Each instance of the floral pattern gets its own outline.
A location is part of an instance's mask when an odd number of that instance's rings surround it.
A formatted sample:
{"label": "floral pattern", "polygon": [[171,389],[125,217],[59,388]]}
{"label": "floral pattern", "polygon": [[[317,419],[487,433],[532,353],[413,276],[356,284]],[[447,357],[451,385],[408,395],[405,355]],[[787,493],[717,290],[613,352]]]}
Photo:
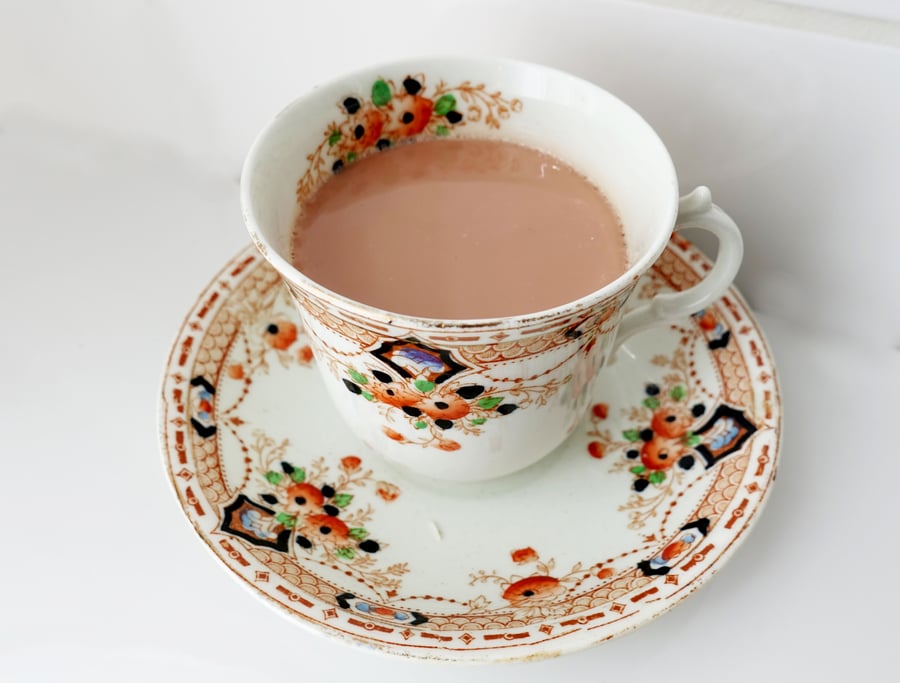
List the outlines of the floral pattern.
{"label": "floral pattern", "polygon": [[354,454],[341,456],[335,468],[322,456],[300,455],[289,439],[276,440],[246,416],[245,403],[254,382],[278,368],[312,367],[313,354],[302,333],[287,292],[282,287],[273,287],[261,298],[246,297],[236,312],[240,327],[231,342],[231,361],[224,365],[221,388],[233,399],[220,403],[221,392],[205,375],[192,378],[194,408],[190,423],[201,438],[213,438],[221,429],[237,442],[246,456],[247,469],[241,483],[224,507],[220,530],[257,546],[279,552],[298,560],[310,559],[324,565],[335,563],[381,594],[398,589],[408,569],[406,562],[383,564],[377,559],[388,544],[369,530],[377,511],[370,501],[359,506],[360,495],[387,505],[402,495],[398,485],[374,478],[372,469],[365,467],[362,458]]}
{"label": "floral pattern", "polygon": [[[229,570],[267,602],[315,629],[399,654],[474,662],[543,656],[592,645],[634,628],[677,604],[718,569],[757,517],[776,472],[780,427],[779,391],[765,342],[739,297],[731,295],[686,323],[662,330],[652,338],[650,355],[620,360],[610,369],[615,381],[595,387],[589,417],[548,466],[521,478],[512,491],[468,497],[461,506],[445,494],[398,478],[348,432],[329,406],[314,363],[331,360],[312,356],[308,334],[274,273],[251,248],[231,262],[200,297],[177,338],[167,369],[160,415],[167,472],[182,508],[201,538]],[[369,343],[361,361],[340,368],[360,390],[349,401],[371,401],[405,437],[452,436],[478,408],[471,403],[494,394],[519,407],[510,414],[524,416],[529,394],[499,380],[468,401],[470,411],[445,430],[435,424],[417,431],[402,408],[378,401],[373,385],[399,384],[417,396],[468,386],[473,367],[491,364],[491,359],[442,354],[440,340],[403,339],[393,346]],[[704,263],[691,246],[674,242],[637,290],[639,298],[649,282],[659,291],[689,287]],[[390,374],[394,382],[382,382],[374,371]],[[422,412],[429,423],[446,418]],[[368,381],[362,384],[348,372],[351,368]]]}
{"label": "floral pattern", "polygon": [[[629,511],[631,528],[641,529],[649,518],[656,516],[661,505],[683,488],[685,474],[695,469],[709,469],[726,457],[738,451],[758,428],[741,410],[727,405],[720,405],[707,420],[708,406],[695,394],[703,390],[691,377],[693,346],[709,337],[686,331],[679,348],[671,356],[659,355],[652,357],[651,364],[667,372],[659,381],[648,381],[643,388],[644,397],[637,406],[623,409],[623,415],[636,426],[623,430],[618,437],[603,426],[609,415],[609,406],[604,403],[594,404],[590,418],[592,427],[586,434],[592,439],[587,445],[588,454],[598,460],[611,453],[618,452],[623,456],[614,462],[611,472],[626,471],[632,475],[631,487],[634,493],[621,509]],[[704,323],[712,313],[702,312],[695,317],[702,331],[713,329]],[[720,329],[708,345],[711,350],[722,347],[723,334]]]}
{"label": "floral pattern", "polygon": [[727,347],[731,338],[731,332],[719,319],[713,309],[708,307],[697,312],[693,316],[707,340],[709,350],[715,350]]}
{"label": "floral pattern", "polygon": [[[581,563],[577,563],[564,575],[557,576],[555,559],[543,561],[531,546],[510,552],[512,561],[518,565],[531,565],[532,572],[526,575],[515,573],[507,575],[481,570],[470,575],[470,585],[485,583],[492,583],[498,586],[502,598],[513,610],[513,618],[526,623],[540,622],[549,618],[562,616],[571,612],[571,606],[565,598],[568,593],[580,584],[579,579],[584,580],[590,576],[590,572],[585,574]],[[490,602],[483,595],[470,601],[470,609],[477,611],[484,608]]]}
{"label": "floral pattern", "polygon": [[310,166],[297,184],[297,199],[301,203],[312,194],[326,178],[374,151],[385,150],[398,143],[418,136],[445,137],[468,122],[480,122],[491,128],[500,128],[501,122],[522,109],[521,100],[506,97],[499,91],[489,91],[485,85],[465,81],[453,87],[441,80],[433,88],[429,88],[424,74],[406,75],[399,83],[391,79],[377,78],[367,94],[348,94],[337,103],[342,118],[331,123],[324,132],[322,142],[307,158]]}
{"label": "floral pattern", "polygon": [[[394,441],[416,443],[451,452],[461,447],[450,435],[457,432],[478,435],[488,420],[512,414],[521,408],[543,405],[566,382],[549,379],[532,386],[489,387],[471,379],[470,369],[456,360],[450,351],[432,348],[415,339],[386,342],[371,352],[372,366],[360,369],[349,365],[344,367],[343,382],[348,391],[378,405],[386,419],[383,432]],[[395,420],[403,420],[415,430],[410,437],[391,426]],[[373,363],[376,359],[381,362],[377,368]]]}
{"label": "floral pattern", "polygon": [[[348,567],[348,571],[380,589],[395,590],[401,586],[401,577],[409,571],[406,562],[378,568],[372,556],[387,545],[375,539],[367,528],[376,512],[370,503],[361,508],[354,504],[356,491],[370,487],[379,492],[390,486],[393,497],[379,494],[384,502],[392,502],[399,494],[399,487],[383,482],[374,483],[372,469],[364,469],[359,456],[349,455],[340,459],[338,471],[333,473],[323,457],[316,458],[306,466],[290,461],[288,440],[277,443],[260,431],[255,431],[251,450],[258,455],[257,487],[245,487],[230,505],[225,507],[221,530],[253,543],[300,557],[307,555],[331,561],[336,558]],[[246,495],[249,488],[255,488],[253,496]]]}

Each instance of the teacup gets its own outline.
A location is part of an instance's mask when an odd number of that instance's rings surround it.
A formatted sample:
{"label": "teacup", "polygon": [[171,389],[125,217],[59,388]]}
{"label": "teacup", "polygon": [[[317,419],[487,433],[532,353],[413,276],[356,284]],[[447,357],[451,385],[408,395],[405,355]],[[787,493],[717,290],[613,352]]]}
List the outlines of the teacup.
{"label": "teacup", "polygon": [[[241,195],[245,223],[259,251],[281,275],[297,305],[333,404],[362,441],[389,461],[427,477],[450,481],[474,481],[499,477],[527,467],[552,451],[581,421],[603,368],[626,338],[649,327],[689,316],[716,300],[732,282],[742,259],[742,239],[734,222],[712,202],[704,186],[680,199],[673,161],[656,133],[635,111],[603,89],[571,75],[542,66],[498,59],[426,58],[370,67],[318,87],[290,104],[258,135],[243,168]],[[416,137],[459,135],[512,141],[548,152],[567,162],[603,190],[620,216],[626,239],[629,268],[614,281],[587,296],[552,309],[493,319],[444,321],[381,310],[328,290],[291,265],[291,237],[298,206],[335,172],[368,152],[339,144],[342,128],[354,129],[359,110],[402,96],[401,84],[414,74],[422,99],[438,87],[453,94],[454,112],[434,106],[428,124],[413,131]],[[638,280],[661,255],[673,231],[685,227],[704,228],[720,240],[716,263],[699,284],[684,292],[659,294],[645,305],[623,316],[623,308]],[[390,134],[401,137],[411,132],[398,125]]]}

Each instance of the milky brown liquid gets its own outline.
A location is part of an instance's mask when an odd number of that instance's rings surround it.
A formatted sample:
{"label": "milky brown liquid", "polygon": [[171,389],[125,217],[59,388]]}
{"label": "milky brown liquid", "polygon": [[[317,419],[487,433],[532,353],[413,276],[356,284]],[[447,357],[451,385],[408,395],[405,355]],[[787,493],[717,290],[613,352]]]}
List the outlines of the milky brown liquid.
{"label": "milky brown liquid", "polygon": [[487,318],[536,312],[570,302],[603,287],[627,269],[625,242],[619,218],[602,193],[573,169],[550,155],[508,142],[468,139],[425,141],[397,146],[355,162],[327,181],[299,211],[293,239],[293,264],[310,278],[344,296],[395,313],[442,319]]}

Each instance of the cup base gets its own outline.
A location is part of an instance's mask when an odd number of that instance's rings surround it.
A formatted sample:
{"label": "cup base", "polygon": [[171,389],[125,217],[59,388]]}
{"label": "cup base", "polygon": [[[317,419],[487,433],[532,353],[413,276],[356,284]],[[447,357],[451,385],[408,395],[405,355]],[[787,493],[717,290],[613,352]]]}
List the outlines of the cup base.
{"label": "cup base", "polygon": [[431,492],[436,495],[446,495],[463,499],[488,496],[513,491],[542,476],[554,467],[565,466],[560,462],[567,457],[573,457],[567,444],[577,430],[563,439],[560,445],[534,462],[519,469],[488,478],[483,478],[460,480],[433,477],[376,454],[386,469],[392,472],[395,480],[403,480],[412,486]]}

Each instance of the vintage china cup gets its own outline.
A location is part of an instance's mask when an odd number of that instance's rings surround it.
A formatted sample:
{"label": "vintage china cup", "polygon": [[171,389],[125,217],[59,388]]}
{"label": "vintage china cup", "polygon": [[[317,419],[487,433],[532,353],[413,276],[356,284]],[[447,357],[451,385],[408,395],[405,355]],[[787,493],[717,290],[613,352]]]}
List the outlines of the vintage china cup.
{"label": "vintage china cup", "polygon": [[[490,479],[525,468],[549,453],[574,429],[586,412],[601,369],[622,342],[641,330],[693,314],[718,298],[730,286],[742,259],[742,239],[734,222],[711,202],[709,190],[702,186],[679,200],[678,184],[671,157],[655,132],[635,111],[596,85],[544,66],[497,59],[425,58],[366,68],[321,86],[291,103],[262,131],[248,155],[242,174],[241,197],[245,222],[257,248],[282,277],[299,309],[332,401],[353,432],[387,460],[425,476],[454,482]],[[298,208],[329,176],[363,157],[409,138],[458,137],[500,138],[535,147],[565,160],[602,189],[622,218],[630,267],[618,278],[593,294],[553,309],[495,319],[437,320],[377,309],[324,288],[290,265],[290,237]],[[718,259],[700,283],[684,292],[661,294],[623,317],[623,307],[639,279],[663,252],[673,231],[686,227],[707,229],[719,238]],[[426,263],[396,265],[408,271],[411,286],[429,287]],[[347,245],[346,258],[368,258]],[[521,274],[524,280],[547,276],[537,272]]]}

